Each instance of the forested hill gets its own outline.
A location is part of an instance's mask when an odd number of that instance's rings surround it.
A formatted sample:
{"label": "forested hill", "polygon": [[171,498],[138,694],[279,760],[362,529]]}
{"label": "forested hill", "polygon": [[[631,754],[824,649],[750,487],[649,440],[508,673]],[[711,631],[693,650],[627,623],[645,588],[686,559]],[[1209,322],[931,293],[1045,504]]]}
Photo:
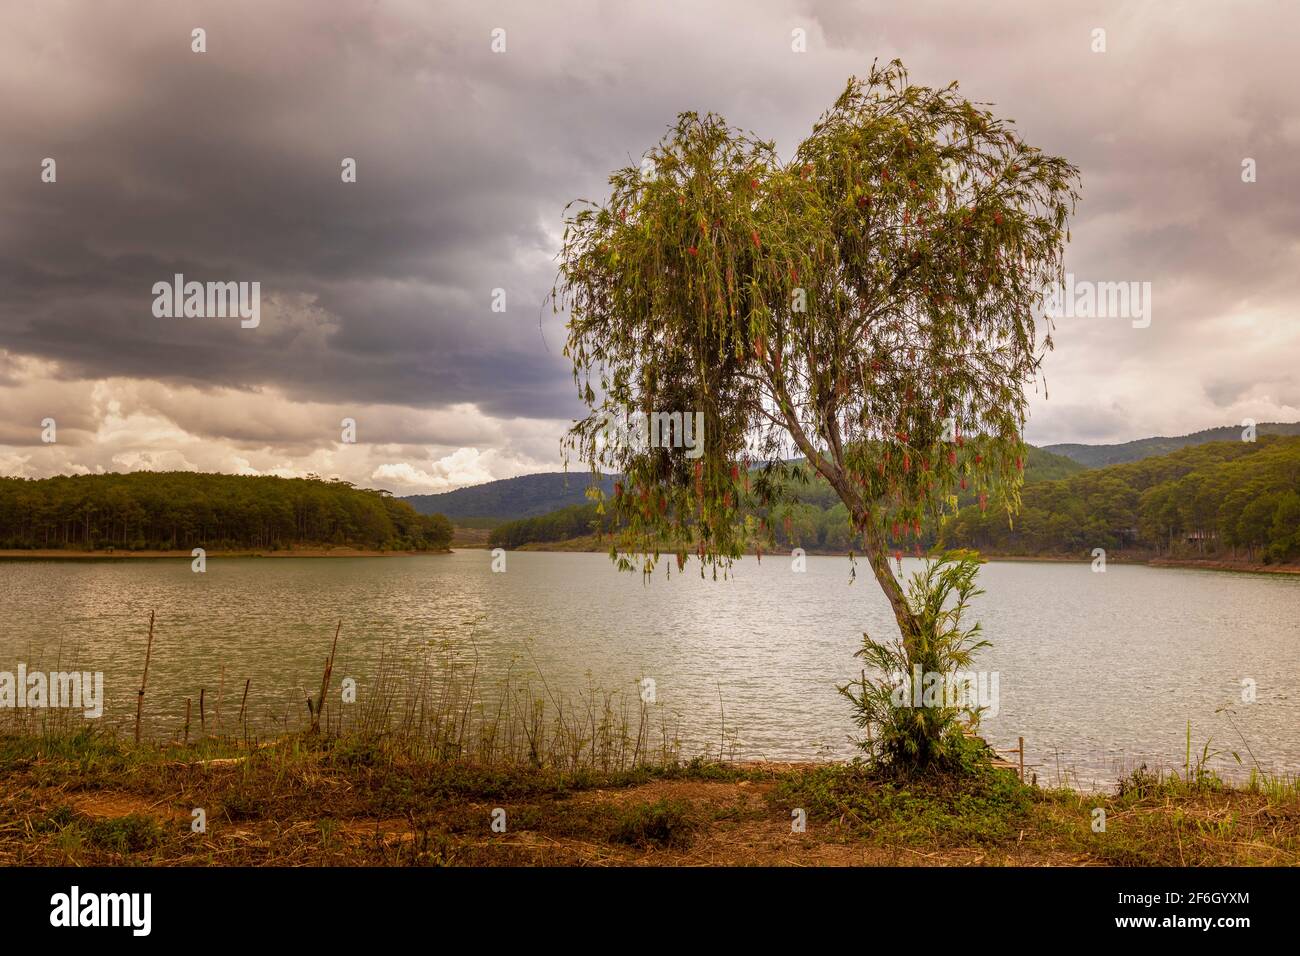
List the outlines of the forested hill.
{"label": "forested hill", "polygon": [[1264,435],[1255,442],[1231,441],[1189,446],[1171,454],[1084,472],[1061,480],[1025,486],[1020,512],[1010,523],[1005,512],[967,507],[943,530],[946,546],[972,547],[995,554],[1088,556],[1093,548],[1136,552],[1162,557],[1290,563],[1300,557],[1300,438]]}
{"label": "forested hill", "polygon": [[[1045,450],[1071,459],[1089,468],[1137,461],[1145,458],[1169,454],[1185,447],[1219,441],[1241,441],[1243,429],[1238,426],[1225,426],[1174,437],[1150,437],[1119,444],[1057,444],[1044,446]],[[1300,436],[1300,422],[1294,423],[1262,423],[1256,426],[1256,436],[1271,435]]]}
{"label": "forested hill", "polygon": [[[421,513],[441,513],[452,519],[467,518],[492,518],[500,521],[542,515],[568,506],[586,504],[585,491],[592,481],[588,471],[542,473],[498,480],[439,494],[410,496],[403,499]],[[612,493],[613,478],[608,476],[603,479],[605,493]]]}
{"label": "forested hill", "polygon": [[[802,546],[808,549],[827,551],[846,551],[855,546],[847,511],[832,488],[819,477],[796,492],[800,503],[793,508],[788,529],[784,522],[775,531],[778,547]],[[598,518],[595,504],[586,502],[573,504],[547,513],[502,523],[492,531],[489,540],[490,546],[512,548],[527,544],[560,542],[588,535],[596,529]],[[1025,483],[1031,483],[1063,478],[1084,471],[1084,466],[1030,445],[1025,464]],[[974,500],[974,493],[967,493],[966,500]]]}
{"label": "forested hill", "polygon": [[[488,525],[497,525],[510,521],[535,518],[539,519],[565,512],[548,534],[559,534],[559,524],[569,530],[571,519],[590,503],[585,493],[592,480],[588,472],[578,471],[535,474],[494,481],[441,494],[409,496],[403,499],[421,513],[440,512],[459,524],[462,519],[492,519]],[[1085,467],[1066,458],[1031,447],[1026,466],[1027,480],[1045,480],[1062,477],[1081,470]],[[607,475],[601,480],[606,494],[612,494],[615,476]],[[826,487],[824,507],[830,505],[831,490]],[[559,540],[553,536],[543,540]]]}
{"label": "forested hill", "polygon": [[214,550],[332,545],[374,550],[440,550],[448,548],[453,528],[443,515],[424,515],[383,491],[359,489],[346,482],[183,472],[139,472],[39,479],[0,478],[0,549],[50,548],[152,550],[204,548]]}
{"label": "forested hill", "polygon": [[[961,511],[945,525],[938,541],[928,527],[920,543],[922,547],[972,547],[993,555],[1090,557],[1094,547],[1139,558],[1205,559],[1233,563],[1285,563],[1300,560],[1300,438],[1264,435],[1255,442],[1232,441],[1190,445],[1172,453],[1089,471],[1036,448],[1029,451],[1020,513],[1009,519],[1005,511],[990,504],[985,512],[967,499]],[[823,483],[817,482],[800,492],[802,503],[793,509],[790,524],[777,529],[778,546],[841,553],[857,546],[844,507]],[[518,547],[525,544],[557,542],[592,533],[598,520],[593,505],[587,504],[500,525],[491,535],[491,546]]]}

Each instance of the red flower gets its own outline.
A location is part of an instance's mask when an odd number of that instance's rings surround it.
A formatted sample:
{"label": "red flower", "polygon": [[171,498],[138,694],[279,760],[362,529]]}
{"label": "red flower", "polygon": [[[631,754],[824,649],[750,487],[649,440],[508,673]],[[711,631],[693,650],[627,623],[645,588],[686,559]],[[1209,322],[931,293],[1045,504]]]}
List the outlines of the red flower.
{"label": "red flower", "polygon": [[693,257],[697,256],[698,251],[696,246],[692,245],[688,249],[689,254]]}
{"label": "red flower", "polygon": [[751,231],[751,238],[756,248],[762,247],[761,246],[759,235],[757,231]]}

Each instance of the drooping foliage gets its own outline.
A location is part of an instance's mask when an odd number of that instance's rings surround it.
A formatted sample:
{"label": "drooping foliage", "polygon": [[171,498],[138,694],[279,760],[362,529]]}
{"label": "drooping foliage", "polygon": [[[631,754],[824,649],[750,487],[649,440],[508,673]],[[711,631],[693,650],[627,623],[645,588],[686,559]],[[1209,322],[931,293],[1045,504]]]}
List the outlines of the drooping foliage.
{"label": "drooping foliage", "polygon": [[[939,89],[913,85],[897,61],[853,80],[787,162],[768,143],[735,130],[717,116],[684,113],[642,165],[615,171],[607,201],[569,207],[556,300],[570,315],[567,353],[590,414],[571,429],[568,447],[596,471],[623,475],[609,502],[620,530],[610,553],[643,555],[649,571],[666,541],[682,567],[689,554],[723,570],[749,545],[770,543],[791,487],[783,460],[802,455],[843,501],[869,561],[906,633],[911,616],[888,562],[887,533],[896,521],[920,535],[923,524],[952,509],[961,489],[1016,507],[1027,396],[1050,340],[1050,324],[1039,329],[1033,311],[1059,276],[1068,218],[1076,199],[1077,169],[1022,142],[1010,125],[960,95],[955,84]],[[702,413],[703,447],[692,452],[676,433],[629,442],[649,415]]]}

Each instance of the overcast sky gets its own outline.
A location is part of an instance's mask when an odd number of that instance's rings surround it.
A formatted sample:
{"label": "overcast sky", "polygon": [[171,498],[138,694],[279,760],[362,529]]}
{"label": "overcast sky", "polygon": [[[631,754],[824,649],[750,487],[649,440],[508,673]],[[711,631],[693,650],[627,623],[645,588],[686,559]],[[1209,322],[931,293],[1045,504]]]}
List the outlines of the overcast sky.
{"label": "overcast sky", "polygon": [[[0,14],[0,474],[30,476],[153,468],[334,476],[408,495],[559,467],[559,437],[578,409],[561,322],[546,306],[567,201],[603,197],[609,171],[637,160],[682,110],[713,111],[791,151],[852,74],[899,56],[920,84],[960,82],[964,94],[1015,120],[1026,141],[1078,164],[1084,186],[1066,266],[1079,280],[1151,282],[1151,325],[1138,329],[1126,317],[1061,319],[1045,370],[1049,397],[1034,397],[1028,440],[1109,442],[1241,422],[1300,420],[1300,171],[1300,12],[1289,3],[1092,3],[1078,13],[1040,2],[763,2],[312,2],[46,1],[5,4]],[[261,325],[246,329],[235,319],[154,317],[152,286],[178,273],[199,281],[260,281]],[[341,443],[342,418],[357,420],[357,443]],[[56,419],[57,443],[42,443],[42,419]],[[357,160],[357,182],[342,183],[343,158]],[[206,30],[206,53],[192,52],[192,29]],[[792,51],[793,30],[806,30],[807,52]],[[506,289],[506,312],[491,311],[496,288]],[[44,159],[55,159],[56,182],[42,182]],[[1244,159],[1255,159],[1257,182],[1243,182]],[[505,52],[492,52],[493,29],[504,29]]]}

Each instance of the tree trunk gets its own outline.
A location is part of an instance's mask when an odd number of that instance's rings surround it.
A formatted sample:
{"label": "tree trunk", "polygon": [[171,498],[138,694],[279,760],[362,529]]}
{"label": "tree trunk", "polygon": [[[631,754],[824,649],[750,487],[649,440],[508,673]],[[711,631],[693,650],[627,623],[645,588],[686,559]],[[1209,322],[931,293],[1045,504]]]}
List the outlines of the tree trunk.
{"label": "tree trunk", "polygon": [[854,513],[855,521],[862,529],[866,546],[866,556],[877,582],[890,604],[903,638],[904,646],[911,658],[915,659],[915,639],[918,635],[916,621],[902,587],[889,564],[888,552],[878,530],[867,514]]}
{"label": "tree trunk", "polygon": [[909,659],[918,660],[916,641],[919,631],[903,590],[889,565],[888,550],[871,516],[869,503],[863,500],[847,477],[837,448],[838,442],[831,443],[836,459],[833,463],[815,449],[791,410],[793,406],[781,380],[774,377],[773,386],[791,436],[809,464],[826,479],[846,507],[856,528],[863,534],[866,556],[875,577],[892,609]]}

